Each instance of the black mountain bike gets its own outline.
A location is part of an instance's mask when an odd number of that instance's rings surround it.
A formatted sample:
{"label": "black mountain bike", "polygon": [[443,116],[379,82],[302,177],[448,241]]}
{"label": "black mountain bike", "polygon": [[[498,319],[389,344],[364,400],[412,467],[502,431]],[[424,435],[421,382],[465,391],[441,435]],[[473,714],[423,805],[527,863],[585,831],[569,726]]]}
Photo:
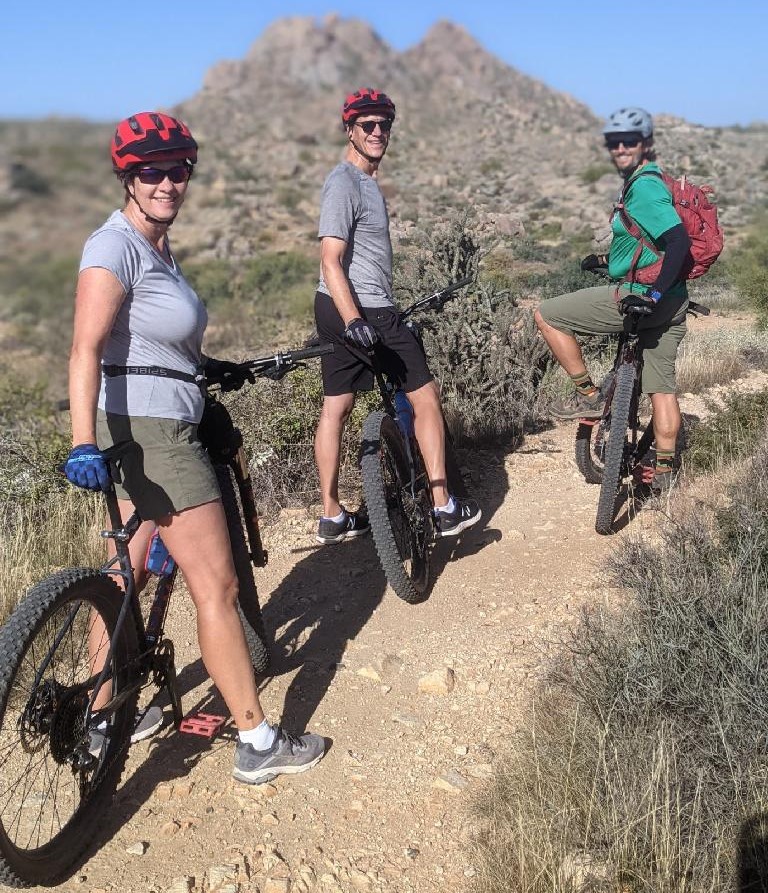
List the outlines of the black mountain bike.
{"label": "black mountain bike", "polygon": [[[431,585],[430,568],[430,551],[434,540],[433,505],[430,486],[413,428],[413,410],[404,391],[382,372],[374,350],[370,356],[382,403],[381,408],[369,414],[363,425],[360,459],[364,495],[376,550],[388,582],[399,597],[412,604],[422,601],[428,596]],[[400,313],[400,321],[407,321],[416,312],[441,309],[459,290],[472,282],[474,277],[468,277],[414,303]],[[446,475],[449,492],[457,496],[466,496],[466,490],[447,427],[446,428]],[[418,329],[413,323],[408,323],[420,339]]]}
{"label": "black mountain bike", "polygon": [[[597,533],[605,535],[612,533],[621,485],[629,478],[642,478],[642,463],[653,447],[654,433],[651,418],[643,430],[639,414],[641,391],[642,349],[639,343],[640,334],[637,329],[643,314],[628,313],[626,329],[620,334],[614,366],[600,386],[606,399],[602,417],[598,419],[581,419],[578,423],[575,446],[576,464],[587,482],[601,485],[595,527]],[[710,309],[694,302],[689,302],[688,314],[709,316]]]}
{"label": "black mountain bike", "polygon": [[[151,566],[159,575],[146,621],[137,596],[128,545],[142,521],[136,513],[122,524],[114,489],[105,494],[110,526],[102,535],[113,541],[117,555],[100,569],[81,567],[61,570],[31,588],[0,631],[0,882],[11,886],[52,885],[63,879],[91,843],[92,837],[117,787],[126,760],[140,690],[151,684],[168,692],[176,725],[182,721],[182,710],[176,683],[173,644],[162,631],[177,571],[171,558]],[[265,565],[267,557],[261,545],[252,487],[242,448],[242,437],[214,390],[233,388],[234,381],[210,381],[200,435],[213,460],[222,490],[238,578],[248,645],[256,672],[266,671],[268,658],[252,567]],[[302,365],[301,361],[333,351],[330,344],[247,361],[240,366],[254,375],[277,378]],[[106,453],[112,463],[124,450],[119,444]],[[94,747],[94,729],[101,733]],[[162,542],[153,544],[162,552]]]}

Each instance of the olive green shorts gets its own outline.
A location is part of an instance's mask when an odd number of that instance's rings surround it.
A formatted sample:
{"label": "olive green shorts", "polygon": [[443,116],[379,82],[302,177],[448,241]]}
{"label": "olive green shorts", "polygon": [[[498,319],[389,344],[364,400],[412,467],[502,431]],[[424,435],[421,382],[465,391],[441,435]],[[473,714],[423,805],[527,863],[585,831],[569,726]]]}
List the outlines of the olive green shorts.
{"label": "olive green shorts", "polygon": [[[681,296],[665,296],[651,316],[642,319],[638,328],[641,333],[640,344],[643,350],[642,391],[647,394],[676,392],[675,366],[678,349],[687,329],[686,320],[687,294]],[[607,285],[589,288],[547,299],[541,302],[539,310],[545,321],[555,329],[573,335],[590,335],[619,333],[623,330],[626,318],[619,313],[615,299],[616,286]],[[629,291],[622,287],[621,295]]]}
{"label": "olive green shorts", "polygon": [[197,436],[197,425],[173,419],[145,417],[132,417],[104,412],[98,409],[96,424],[98,447],[102,449],[131,442],[136,445],[128,450],[112,465],[117,497],[131,501],[144,520],[156,520],[194,506],[220,499],[220,492],[213,467]]}

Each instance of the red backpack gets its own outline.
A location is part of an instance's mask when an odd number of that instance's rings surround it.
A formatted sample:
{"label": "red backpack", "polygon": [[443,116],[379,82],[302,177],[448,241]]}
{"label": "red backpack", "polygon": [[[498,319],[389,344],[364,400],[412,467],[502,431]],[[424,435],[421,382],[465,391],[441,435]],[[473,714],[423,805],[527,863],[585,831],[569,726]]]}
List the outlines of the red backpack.
{"label": "red backpack", "polygon": [[[695,279],[705,274],[721,253],[723,246],[723,234],[718,222],[716,206],[709,200],[714,190],[708,185],[700,187],[688,181],[685,175],[676,179],[665,173],[649,171],[638,176],[654,176],[661,179],[671,194],[673,205],[691,240],[691,245],[688,257],[681,272],[681,279]],[[629,271],[625,277],[625,281],[646,284],[655,282],[663,261],[663,254],[646,235],[642,229],[628,214],[625,207],[626,195],[637,177],[624,187],[616,209],[627,232],[638,241]],[[637,265],[644,246],[652,251],[659,259],[655,262],[638,270]]]}

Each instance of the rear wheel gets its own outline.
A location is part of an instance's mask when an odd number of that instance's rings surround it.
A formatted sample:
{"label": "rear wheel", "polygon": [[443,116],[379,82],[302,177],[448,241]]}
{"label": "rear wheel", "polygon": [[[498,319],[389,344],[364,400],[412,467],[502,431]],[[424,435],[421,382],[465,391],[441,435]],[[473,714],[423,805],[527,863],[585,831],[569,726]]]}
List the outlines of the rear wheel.
{"label": "rear wheel", "polygon": [[627,435],[631,409],[635,389],[636,369],[634,364],[624,363],[618,369],[611,408],[610,428],[605,432],[606,441],[604,455],[604,464],[595,529],[600,534],[611,534],[616,511],[616,504],[619,488],[625,469],[629,446]]}
{"label": "rear wheel", "polygon": [[370,413],[363,426],[361,453],[362,483],[375,546],[388,582],[399,597],[410,603],[418,603],[427,597],[430,585],[429,549],[432,537],[431,505],[428,484],[420,455],[414,457],[417,470],[414,492],[411,487],[410,471],[404,442],[395,422],[384,411]]}
{"label": "rear wheel", "polygon": [[269,670],[270,656],[265,634],[248,542],[245,535],[239,500],[236,491],[231,471],[228,466],[218,464],[214,466],[222,497],[239,589],[238,607],[252,664],[256,673],[263,676]]}
{"label": "rear wheel", "polygon": [[[56,574],[32,588],[0,631],[0,882],[13,886],[50,885],[64,878],[90,844],[99,824],[103,823],[123,769],[136,710],[137,691],[130,691],[132,665],[138,654],[135,628],[129,615],[116,635],[115,629],[124,594],[112,580],[89,568],[72,568]],[[106,685],[111,697],[125,697],[110,715],[102,715],[107,727],[98,735],[86,726],[86,714],[99,663],[105,660],[111,640],[113,649]]]}

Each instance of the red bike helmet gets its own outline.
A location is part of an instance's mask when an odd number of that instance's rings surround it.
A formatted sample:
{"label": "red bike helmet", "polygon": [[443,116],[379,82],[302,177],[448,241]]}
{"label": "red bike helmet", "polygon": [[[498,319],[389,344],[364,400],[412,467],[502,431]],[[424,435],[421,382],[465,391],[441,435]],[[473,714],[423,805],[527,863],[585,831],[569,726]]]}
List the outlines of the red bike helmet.
{"label": "red bike helmet", "polygon": [[361,115],[368,114],[382,114],[394,120],[396,112],[395,106],[391,99],[384,93],[370,88],[363,88],[347,96],[344,103],[342,113],[342,119],[345,126]]}
{"label": "red bike helmet", "polygon": [[111,142],[111,154],[114,170],[118,173],[126,172],[138,164],[160,160],[164,161],[185,160],[195,165],[197,159],[197,144],[186,125],[178,119],[159,112],[141,112],[129,117],[118,124]]}

